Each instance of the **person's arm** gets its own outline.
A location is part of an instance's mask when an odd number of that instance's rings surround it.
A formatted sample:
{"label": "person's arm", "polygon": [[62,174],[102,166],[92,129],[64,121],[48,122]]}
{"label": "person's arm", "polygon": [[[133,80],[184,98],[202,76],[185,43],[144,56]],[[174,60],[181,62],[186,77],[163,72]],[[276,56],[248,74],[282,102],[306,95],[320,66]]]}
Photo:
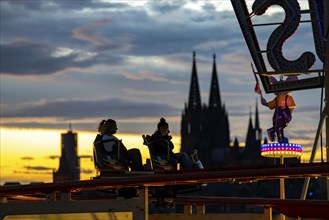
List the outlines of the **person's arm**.
{"label": "person's arm", "polygon": [[172,138],[173,137],[167,135],[165,136],[164,137],[165,144],[168,148],[169,146],[169,150],[173,150],[174,149],[174,145],[171,140]]}
{"label": "person's arm", "polygon": [[155,132],[152,136],[152,139],[151,144],[153,145],[154,153],[157,155],[167,155],[168,149],[168,143],[171,142],[167,140],[165,136],[161,136],[163,135],[159,132]]}
{"label": "person's arm", "polygon": [[171,140],[172,138],[172,136],[170,135],[166,135],[165,138],[168,143],[168,145],[171,151],[172,150],[174,149],[174,145]]}

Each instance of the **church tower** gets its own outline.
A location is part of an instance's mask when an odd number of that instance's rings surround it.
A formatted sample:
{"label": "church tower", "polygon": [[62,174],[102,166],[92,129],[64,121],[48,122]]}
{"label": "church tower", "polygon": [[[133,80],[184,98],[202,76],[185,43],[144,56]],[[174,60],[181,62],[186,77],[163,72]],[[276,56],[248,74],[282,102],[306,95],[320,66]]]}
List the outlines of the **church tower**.
{"label": "church tower", "polygon": [[78,146],[77,133],[74,133],[71,128],[71,125],[69,125],[69,131],[66,133],[62,133],[61,136],[61,154],[59,168],[58,170],[53,172],[53,181],[56,182],[72,180],[80,180],[80,159],[78,156]]}
{"label": "church tower", "polygon": [[252,114],[250,109],[249,123],[246,137],[245,148],[243,153],[243,157],[244,159],[241,165],[259,165],[263,163],[263,162],[267,160],[261,156],[261,150],[260,152],[262,137],[262,131],[259,124],[259,117],[257,101],[256,100],[255,119],[255,126],[253,126],[252,119]]}
{"label": "church tower", "polygon": [[221,108],[221,101],[219,85],[217,75],[216,60],[216,56],[214,53],[213,58],[213,66],[211,83],[210,88],[209,105],[209,109]]}
{"label": "church tower", "polygon": [[192,72],[190,88],[189,97],[188,108],[191,109],[201,109],[201,99],[199,87],[197,72],[195,56],[195,52],[193,52],[193,57]]}
{"label": "church tower", "polygon": [[250,108],[249,116],[249,120],[247,133],[246,137],[245,146],[244,154],[248,154],[245,156],[250,157],[251,157],[254,152],[255,144],[256,141],[255,130],[252,123],[252,115],[251,110]]}
{"label": "church tower", "polygon": [[193,57],[192,73],[189,97],[189,103],[186,104],[182,115],[181,130],[181,151],[189,153],[194,149],[198,150],[199,157],[206,168],[219,167],[224,160],[226,152],[229,151],[229,145],[230,141],[229,134],[229,128],[228,115],[225,108],[225,105],[222,106],[216,65],[216,55],[213,56],[213,66],[210,86],[209,101],[208,106],[202,106],[201,101],[197,73],[195,57],[195,51]]}
{"label": "church tower", "polygon": [[[184,109],[182,114],[181,129],[181,151],[189,153],[194,149],[201,150],[200,147],[202,143],[202,123],[203,117],[202,112],[201,99],[198,80],[196,64],[196,55],[194,51],[193,53],[192,74],[191,79],[189,95],[189,100]],[[198,152],[201,153],[203,152]]]}
{"label": "church tower", "polygon": [[203,149],[207,152],[207,161],[204,166],[208,165],[208,167],[218,167],[224,160],[227,152],[229,148],[229,129],[227,111],[226,113],[225,105],[222,105],[219,85],[216,64],[216,56],[214,53],[213,58],[213,62],[212,75],[211,79],[210,88],[208,108],[204,110],[205,127],[204,132],[205,141],[204,142],[208,148]]}

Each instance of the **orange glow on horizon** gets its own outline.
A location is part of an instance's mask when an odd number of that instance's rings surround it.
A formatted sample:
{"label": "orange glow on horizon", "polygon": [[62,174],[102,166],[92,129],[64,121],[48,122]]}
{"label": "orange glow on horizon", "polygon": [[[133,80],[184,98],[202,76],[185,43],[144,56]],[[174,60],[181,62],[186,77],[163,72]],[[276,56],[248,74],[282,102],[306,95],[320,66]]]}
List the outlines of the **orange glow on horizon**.
{"label": "orange glow on horizon", "polygon": [[[20,129],[10,129],[1,127],[0,158],[0,184],[4,184],[6,182],[18,182],[22,183],[39,182],[52,182],[52,171],[59,169],[59,158],[61,155],[61,134],[68,132],[64,130]],[[93,151],[93,142],[97,133],[95,132],[72,131],[78,134],[78,156],[80,156],[81,180],[88,179],[95,176],[96,173],[92,159]],[[124,134],[118,133],[116,136],[121,140],[128,149],[133,148],[138,148],[142,153],[144,164],[149,155],[147,146],[143,145],[143,140],[140,134]],[[172,136],[175,146],[174,152],[179,152],[180,148],[180,137],[176,136]]]}

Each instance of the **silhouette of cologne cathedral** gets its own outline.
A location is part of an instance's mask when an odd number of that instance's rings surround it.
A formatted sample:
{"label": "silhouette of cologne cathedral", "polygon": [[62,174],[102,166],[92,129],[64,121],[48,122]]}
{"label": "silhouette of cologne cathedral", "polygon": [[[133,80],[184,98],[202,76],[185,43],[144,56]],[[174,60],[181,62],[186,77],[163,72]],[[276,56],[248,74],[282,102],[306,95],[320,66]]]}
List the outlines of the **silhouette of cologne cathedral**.
{"label": "silhouette of cologne cathedral", "polygon": [[[189,153],[194,149],[197,149],[200,158],[206,168],[214,168],[226,166],[237,166],[254,165],[273,164],[273,159],[265,158],[261,156],[260,148],[262,140],[262,131],[259,124],[259,119],[257,102],[256,101],[255,123],[254,127],[252,123],[251,112],[250,115],[249,124],[246,139],[245,147],[239,147],[237,137],[231,147],[228,113],[225,107],[221,100],[216,64],[216,57],[214,53],[213,58],[213,66],[210,87],[209,101],[208,105],[201,103],[201,99],[195,57],[195,52],[193,52],[193,58],[191,82],[190,87],[188,103],[185,103],[185,107],[182,114],[181,127],[181,151]],[[264,142],[267,142],[265,137]]]}

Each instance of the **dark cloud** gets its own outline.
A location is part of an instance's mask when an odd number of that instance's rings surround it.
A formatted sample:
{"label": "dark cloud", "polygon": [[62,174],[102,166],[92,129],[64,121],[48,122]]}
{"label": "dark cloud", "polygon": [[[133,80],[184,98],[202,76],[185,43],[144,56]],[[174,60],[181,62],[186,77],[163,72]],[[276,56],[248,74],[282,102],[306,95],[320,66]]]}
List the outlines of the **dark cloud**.
{"label": "dark cloud", "polygon": [[26,40],[20,40],[6,44],[0,44],[1,48],[0,52],[1,58],[1,65],[0,74],[7,75],[25,76],[28,75],[40,75],[38,76],[54,74],[73,68],[82,69],[93,66],[97,64],[103,63],[107,65],[115,64],[119,64],[122,62],[120,57],[109,55],[106,58],[96,52],[92,51],[77,50],[73,48],[63,48],[61,47],[57,48],[50,45],[36,43]]}
{"label": "dark cloud", "polygon": [[[174,51],[177,53],[189,53],[196,49],[198,53],[204,52],[211,53],[220,50],[221,55],[232,51],[239,47],[244,46],[245,42],[241,39],[237,42],[235,41],[236,35],[241,33],[237,24],[236,19],[232,13],[223,12],[215,15],[203,14],[197,16],[193,16],[191,11],[183,13],[181,13],[181,16],[177,16],[177,21],[168,21],[166,22],[158,18],[154,21],[146,21],[153,26],[151,27],[144,25],[139,25],[131,31],[135,35],[133,52],[144,55],[153,54],[161,55],[165,54],[169,54]],[[219,47],[199,48],[198,45],[209,41],[222,41],[227,42],[232,41],[232,44],[229,43],[225,46]],[[222,20],[222,23],[214,22],[217,20]],[[222,19],[223,15],[227,17],[226,19]],[[185,18],[180,21],[178,17]],[[195,25],[188,25],[185,23],[191,23]]]}
{"label": "dark cloud", "polygon": [[175,1],[151,1],[147,4],[149,4],[151,9],[155,12],[161,14],[165,14],[170,13],[176,11],[184,6],[184,1],[177,2]]}
{"label": "dark cloud", "polygon": [[1,44],[1,74],[18,75],[41,75],[52,74],[66,69],[72,67],[77,67],[81,68],[93,65],[93,62],[79,62],[75,60],[80,56],[76,53],[70,54],[64,57],[56,57],[52,54],[55,52],[56,48],[52,48],[47,45],[39,44],[34,43],[30,41],[17,41],[17,42],[6,44]]}
{"label": "dark cloud", "polygon": [[[0,124],[4,127],[24,128],[29,129],[29,128],[46,129],[56,129],[61,130],[67,128],[69,123],[71,123],[71,121],[70,120],[66,121],[61,121],[54,119],[54,121],[50,122],[39,123],[31,122],[8,122]],[[84,131],[96,131],[97,123],[100,121],[96,120],[98,121],[87,123],[83,123],[75,122],[74,124],[74,128],[75,130]],[[53,159],[52,160],[61,158],[59,157],[61,156],[50,156],[49,159]]]}
{"label": "dark cloud", "polygon": [[21,157],[21,160],[34,160],[34,157],[24,156],[26,157]]}
{"label": "dark cloud", "polygon": [[93,156],[89,155],[80,155],[79,158],[82,159],[93,159]]}
{"label": "dark cloud", "polygon": [[176,115],[179,110],[178,109],[166,104],[159,104],[148,102],[133,102],[125,100],[113,98],[114,99],[95,100],[68,100],[48,101],[40,103],[20,106],[2,111],[2,118],[21,117],[53,117],[65,119],[80,119],[94,117],[104,117],[111,115],[116,118],[149,117],[166,114],[167,115]]}
{"label": "dark cloud", "polygon": [[203,10],[208,12],[209,13],[216,13],[216,9],[214,4],[212,3],[207,3],[202,7],[203,9]]}
{"label": "dark cloud", "polygon": [[99,19],[101,20],[96,20],[80,26],[72,30],[72,37],[85,42],[86,42],[94,47],[93,48],[97,51],[112,50],[118,51],[116,50],[129,50],[131,46],[129,43],[129,38],[127,38],[127,42],[123,40],[116,39],[112,40],[109,36],[102,36],[104,35],[101,30],[102,30],[102,27],[110,26],[113,20],[109,19]]}
{"label": "dark cloud", "polygon": [[67,1],[59,0],[42,0],[44,1],[36,0],[1,0],[1,2],[8,5],[8,6],[17,7],[21,7],[25,9],[25,10],[38,11],[42,9],[45,10],[71,10],[93,9],[116,8],[122,8],[126,7],[126,4],[122,3],[114,3],[98,1],[90,0],[71,0]]}
{"label": "dark cloud", "polygon": [[30,170],[42,171],[53,170],[53,168],[52,167],[38,166],[24,166],[25,169]]}
{"label": "dark cloud", "polygon": [[[185,3],[168,1],[160,1],[147,3],[156,14],[160,11],[168,13],[174,11],[173,16],[169,15],[163,17],[150,15],[138,7],[128,7],[124,4],[113,4],[90,1],[82,1],[78,4],[74,1],[47,1],[53,4],[38,3],[42,5],[52,5],[51,7],[60,7],[67,10],[89,7],[93,9],[98,8],[105,8],[100,6],[113,7],[117,10],[107,13],[101,12],[94,16],[83,13],[75,13],[63,19],[59,19],[64,12],[52,11],[53,16],[46,16],[45,12],[51,9],[37,10],[37,15],[31,14],[28,21],[23,22],[24,19],[17,19],[14,6],[5,11],[12,11],[11,15],[4,16],[8,21],[4,25],[6,43],[1,45],[1,52],[4,57],[3,61],[6,65],[2,67],[1,73],[17,75],[41,75],[55,73],[72,67],[83,68],[98,64],[120,63],[120,56],[112,56],[105,52],[83,62],[75,62],[79,55],[75,53],[65,57],[51,57],[51,53],[58,47],[81,48],[79,49],[88,52],[99,52],[109,50],[131,55],[164,55],[173,53],[190,52],[198,45],[207,41],[226,41],[233,38],[236,33],[240,33],[236,20],[234,14],[226,12],[216,13],[200,13],[196,16],[188,9],[182,9]],[[38,39],[41,45],[16,45],[9,40],[14,37],[33,39]],[[232,45],[227,45],[219,48],[215,46],[206,48],[198,47],[198,50],[211,51],[218,49],[223,53],[232,50]],[[241,38],[240,43],[234,42],[234,48],[245,44]],[[25,2],[19,0],[18,5],[30,5]],[[186,25],[190,22],[199,24],[193,25]],[[203,7],[209,8],[212,4],[208,4]],[[170,17],[177,17],[177,19],[166,19]],[[221,24],[215,21],[222,20]],[[13,26],[18,27],[13,31]],[[126,11],[120,11],[123,7]],[[24,11],[20,14],[28,13]]]}
{"label": "dark cloud", "polygon": [[29,10],[33,10],[37,11],[43,8],[43,7],[47,1],[43,1],[29,0],[1,0],[2,7],[11,7],[9,6],[17,7],[21,7],[22,9]]}
{"label": "dark cloud", "polygon": [[59,159],[60,157],[61,156],[52,155],[47,158],[54,160],[55,159]]}
{"label": "dark cloud", "polygon": [[80,173],[87,174],[91,174],[95,173],[95,170],[87,169],[80,169]]}
{"label": "dark cloud", "polygon": [[56,0],[51,0],[48,2],[52,2],[53,7],[57,8],[57,10],[72,11],[93,10],[100,9],[104,10],[105,9],[120,9],[122,10],[130,6],[125,1],[117,2],[106,2],[98,0],[79,0],[77,4],[77,0],[63,1],[65,0],[60,1]]}
{"label": "dark cloud", "polygon": [[51,171],[42,170],[40,171],[29,170],[25,171],[18,170],[14,170],[13,173],[16,174],[34,174],[32,175],[38,174],[42,175],[47,174],[53,174],[53,172]]}

